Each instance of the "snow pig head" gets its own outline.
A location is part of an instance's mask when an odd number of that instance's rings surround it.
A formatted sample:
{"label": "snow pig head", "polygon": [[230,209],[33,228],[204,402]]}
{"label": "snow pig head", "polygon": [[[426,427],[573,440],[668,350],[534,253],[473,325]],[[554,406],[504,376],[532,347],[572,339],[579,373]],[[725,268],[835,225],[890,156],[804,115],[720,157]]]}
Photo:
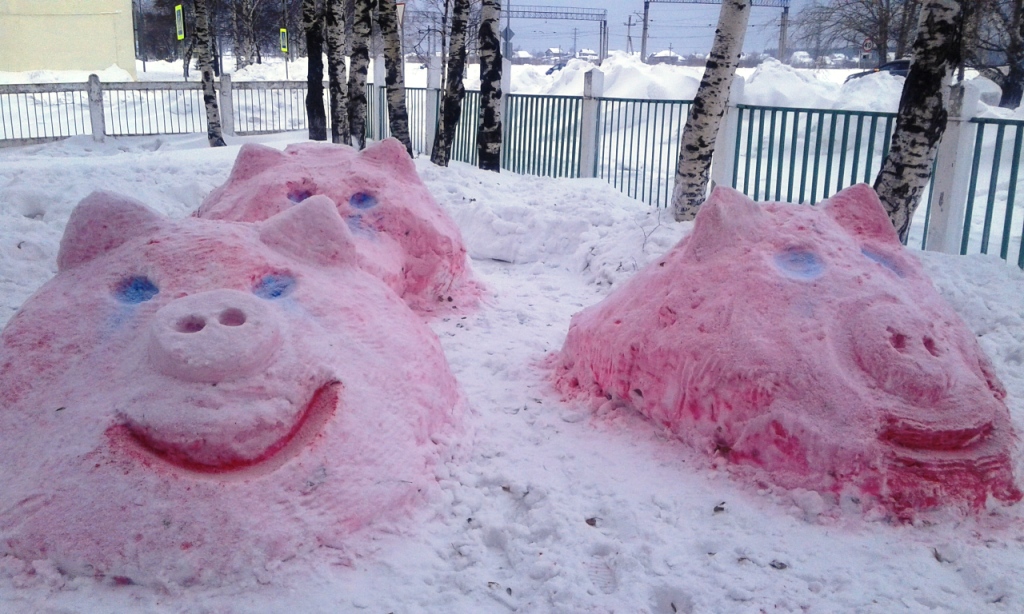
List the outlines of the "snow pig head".
{"label": "snow pig head", "polygon": [[217,582],[267,576],[267,568],[320,546],[347,549],[360,542],[351,534],[373,521],[384,526],[422,502],[435,488],[432,467],[446,451],[434,443],[456,424],[459,393],[438,342],[422,321],[380,280],[352,264],[356,250],[349,228],[327,197],[315,196],[258,224],[195,219],[169,220],[130,200],[110,193],[94,193],[75,208],[61,243],[57,275],[24,304],[0,336],[0,551],[28,560],[51,559],[64,573],[113,577],[125,582]]}
{"label": "snow pig head", "polygon": [[735,190],[718,188],[700,209],[691,235],[604,300],[574,316],[560,358],[559,384],[564,392],[621,400],[700,449],[722,456],[741,467],[739,473],[763,475],[782,486],[869,497],[900,517],[943,505],[976,511],[990,496],[1008,503],[1021,499],[1011,471],[1012,430],[1002,388],[973,334],[936,292],[917,261],[904,250],[875,193],[864,184],[848,188],[816,207],[779,203],[756,204]]}
{"label": "snow pig head", "polygon": [[424,312],[474,302],[478,289],[470,280],[465,247],[457,226],[432,197],[418,176],[413,162],[402,145],[396,139],[386,139],[360,152],[348,146],[310,143],[289,145],[284,152],[263,145],[247,144],[242,147],[228,181],[209,195],[195,215],[202,218],[242,221],[261,221],[286,210],[314,195],[324,195],[332,200],[351,230],[356,262],[365,270],[379,277],[417,311]]}

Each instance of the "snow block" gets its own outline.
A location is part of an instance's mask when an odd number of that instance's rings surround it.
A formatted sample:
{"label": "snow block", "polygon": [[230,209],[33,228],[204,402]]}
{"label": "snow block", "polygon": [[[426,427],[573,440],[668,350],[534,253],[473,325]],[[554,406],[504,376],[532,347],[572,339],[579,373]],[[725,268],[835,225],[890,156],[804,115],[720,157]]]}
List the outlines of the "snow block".
{"label": "snow block", "polygon": [[1011,468],[1011,450],[1015,442],[1002,387],[972,333],[934,289],[918,262],[904,250],[875,193],[865,184],[846,189],[817,206],[770,203],[757,204],[732,189],[718,187],[701,208],[691,234],[600,303],[575,315],[558,361],[558,386],[567,394],[625,403],[697,448],[730,460],[738,473],[789,487],[873,497],[896,515],[906,519],[919,510],[941,507],[979,510],[990,496],[1005,503],[1021,499]]}
{"label": "snow block", "polygon": [[475,303],[479,296],[479,287],[472,282],[464,245],[458,227],[431,196],[417,174],[413,162],[397,139],[385,139],[361,152],[344,145],[308,143],[289,145],[284,152],[263,145],[247,144],[242,147],[228,181],[209,195],[195,215],[202,218],[252,222],[264,220],[289,209],[315,195],[322,195],[331,199],[350,227],[358,265],[383,280],[419,312],[432,312],[439,307]]}
{"label": "snow block", "polygon": [[181,584],[268,580],[275,565],[323,546],[356,553],[371,524],[386,528],[437,493],[434,465],[449,452],[438,443],[457,433],[460,396],[436,337],[390,288],[352,262],[357,253],[352,231],[329,199],[316,195],[260,223],[162,218],[135,201],[110,193],[94,193],[75,209],[61,243],[58,274],[24,304],[0,336],[0,552],[27,560],[48,559],[67,574],[105,577],[120,583]]}

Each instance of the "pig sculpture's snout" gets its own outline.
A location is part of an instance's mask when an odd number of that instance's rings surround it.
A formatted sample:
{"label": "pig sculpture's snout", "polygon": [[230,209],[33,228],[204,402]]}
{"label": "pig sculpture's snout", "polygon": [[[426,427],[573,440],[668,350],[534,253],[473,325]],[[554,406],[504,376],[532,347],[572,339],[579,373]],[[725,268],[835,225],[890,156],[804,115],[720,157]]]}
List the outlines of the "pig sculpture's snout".
{"label": "pig sculpture's snout", "polygon": [[983,380],[975,375],[959,345],[942,326],[905,305],[897,303],[882,303],[861,310],[851,331],[853,350],[859,367],[870,376],[877,388],[901,400],[883,418],[879,438],[904,448],[923,450],[958,450],[980,443],[991,433],[999,404],[987,389]]}
{"label": "pig sculpture's snout", "polygon": [[236,290],[218,289],[177,299],[161,308],[152,320],[149,350],[149,361],[158,372],[185,381],[214,383],[247,377],[263,369],[281,344],[281,323],[276,313],[264,302],[250,294]]}

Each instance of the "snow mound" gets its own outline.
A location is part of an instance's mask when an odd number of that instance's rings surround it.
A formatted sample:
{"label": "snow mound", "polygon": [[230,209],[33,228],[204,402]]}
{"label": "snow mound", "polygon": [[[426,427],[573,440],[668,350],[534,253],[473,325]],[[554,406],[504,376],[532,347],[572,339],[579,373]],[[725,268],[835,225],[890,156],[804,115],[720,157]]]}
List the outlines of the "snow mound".
{"label": "snow mound", "polygon": [[284,152],[261,145],[242,146],[228,181],[209,195],[196,213],[201,218],[261,222],[315,195],[324,195],[331,199],[351,229],[356,252],[354,258],[365,269],[384,281],[417,310],[427,312],[444,305],[445,309],[476,301],[478,289],[472,281],[459,228],[434,200],[418,176],[414,164],[402,145],[396,139],[387,139],[360,152],[348,146],[310,143],[289,145]]}
{"label": "snow mound", "polygon": [[111,578],[115,583],[202,584],[267,581],[278,564],[324,547],[359,554],[368,524],[394,531],[393,522],[439,494],[434,472],[458,419],[460,396],[436,336],[389,288],[351,262],[356,251],[351,232],[329,199],[317,195],[259,224],[194,219],[171,221],[124,197],[99,191],[83,201],[72,215],[60,247],[57,273],[11,320],[0,338],[0,430],[5,436],[0,452],[0,553],[29,561],[48,560],[66,575]]}
{"label": "snow mound", "polygon": [[837,498],[844,494],[875,500],[897,516],[910,518],[919,510],[941,507],[978,511],[990,496],[1008,503],[1021,499],[1011,471],[1012,430],[1004,390],[972,333],[936,292],[918,262],[905,253],[873,190],[863,184],[844,190],[817,208],[772,202],[759,206],[734,190],[719,187],[700,210],[691,235],[604,300],[574,316],[561,354],[557,380],[563,392],[630,406],[696,447],[786,487],[813,490]]}
{"label": "snow mound", "polygon": [[742,100],[746,104],[764,106],[814,108],[831,108],[836,98],[836,87],[832,84],[817,79],[812,72],[796,69],[773,59],[767,59],[759,65],[746,80]]}

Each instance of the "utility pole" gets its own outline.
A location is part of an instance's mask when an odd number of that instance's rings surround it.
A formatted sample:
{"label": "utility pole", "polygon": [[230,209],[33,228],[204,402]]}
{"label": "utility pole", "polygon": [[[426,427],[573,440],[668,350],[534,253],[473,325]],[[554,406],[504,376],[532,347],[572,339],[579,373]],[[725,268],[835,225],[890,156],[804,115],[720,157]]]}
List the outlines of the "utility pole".
{"label": "utility pole", "polygon": [[574,27],[573,30],[573,35],[572,56],[576,58],[577,48],[577,39],[578,29]]}
{"label": "utility pole", "polygon": [[633,14],[630,14],[627,23],[623,24],[627,26],[627,53],[631,55],[634,51],[631,35],[631,29],[633,25]]}
{"label": "utility pole", "polygon": [[789,12],[789,6],[784,6],[783,9],[781,18],[780,31],[778,58],[780,62],[785,62],[785,55],[787,43],[787,35]]}
{"label": "utility pole", "polygon": [[643,25],[642,30],[641,53],[641,61],[645,63],[647,62],[647,47],[649,23],[649,10],[650,0],[644,0]]}

